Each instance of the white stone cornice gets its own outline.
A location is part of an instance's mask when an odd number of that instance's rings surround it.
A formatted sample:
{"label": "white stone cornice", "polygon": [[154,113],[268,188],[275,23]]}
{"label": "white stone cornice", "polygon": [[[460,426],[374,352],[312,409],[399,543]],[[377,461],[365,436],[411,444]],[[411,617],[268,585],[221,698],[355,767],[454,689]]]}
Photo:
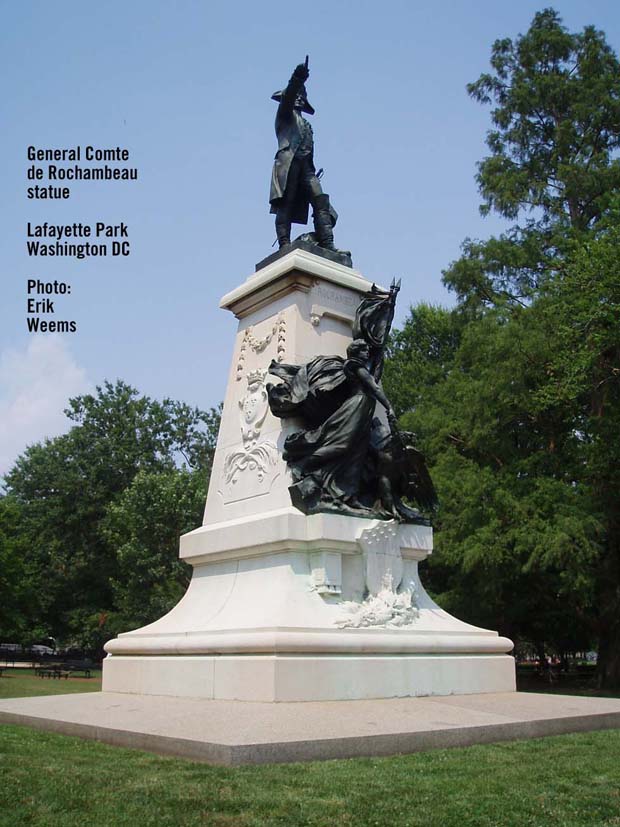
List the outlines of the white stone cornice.
{"label": "white stone cornice", "polygon": [[220,301],[220,307],[232,310],[239,301],[264,288],[291,272],[296,271],[328,281],[337,285],[355,290],[361,293],[371,289],[372,283],[363,277],[360,272],[345,266],[320,257],[300,249],[296,249],[255,273],[250,275],[243,284],[226,294]]}

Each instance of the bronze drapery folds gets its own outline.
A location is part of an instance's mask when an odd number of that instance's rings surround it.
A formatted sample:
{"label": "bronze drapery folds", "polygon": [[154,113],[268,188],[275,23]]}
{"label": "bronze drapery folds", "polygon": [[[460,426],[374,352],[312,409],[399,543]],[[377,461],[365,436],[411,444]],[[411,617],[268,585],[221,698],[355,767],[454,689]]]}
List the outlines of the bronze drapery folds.
{"label": "bronze drapery folds", "polygon": [[[437,506],[436,493],[421,452],[415,447],[413,434],[399,431],[391,404],[380,386],[386,346],[393,318],[400,282],[393,282],[387,293],[374,286],[363,298],[356,312],[352,341],[347,350],[347,357],[319,356],[302,366],[271,363],[269,371],[281,380],[280,385],[267,384],[270,408],[273,414],[281,418],[294,417],[302,419],[303,427],[286,437],[283,456],[292,472],[293,484],[289,487],[293,504],[304,513],[334,512],[347,515],[428,524],[430,520],[418,510],[405,503],[404,498],[413,501],[425,512],[432,512]],[[375,415],[378,402],[380,408],[379,415]]]}

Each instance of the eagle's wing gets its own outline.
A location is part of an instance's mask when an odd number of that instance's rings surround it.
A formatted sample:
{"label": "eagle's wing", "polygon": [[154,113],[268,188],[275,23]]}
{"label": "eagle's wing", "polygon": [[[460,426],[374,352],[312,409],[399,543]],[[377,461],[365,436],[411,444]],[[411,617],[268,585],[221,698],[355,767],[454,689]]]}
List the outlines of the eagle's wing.
{"label": "eagle's wing", "polygon": [[414,501],[424,510],[434,511],[438,505],[437,494],[429,473],[423,454],[411,445],[407,445],[405,449],[405,471],[407,479],[407,490],[405,495]]}

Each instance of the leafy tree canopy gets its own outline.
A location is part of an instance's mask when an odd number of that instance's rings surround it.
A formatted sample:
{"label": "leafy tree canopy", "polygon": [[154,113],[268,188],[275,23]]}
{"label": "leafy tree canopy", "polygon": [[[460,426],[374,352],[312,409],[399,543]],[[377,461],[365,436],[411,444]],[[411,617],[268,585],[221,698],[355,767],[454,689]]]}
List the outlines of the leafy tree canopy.
{"label": "leafy tree canopy", "polygon": [[573,650],[598,641],[601,683],[620,687],[620,405],[620,161],[620,66],[602,33],[589,26],[577,35],[568,32],[553,9],[537,13],[528,32],[514,40],[497,40],[492,49],[492,70],[467,88],[476,101],[494,105],[488,143],[491,154],[479,164],[478,179],[485,213],[493,209],[516,224],[497,239],[464,242],[462,257],[445,272],[445,282],[458,296],[454,312],[417,307],[393,340],[392,363],[383,374],[388,393],[396,397],[404,426],[416,432],[430,460],[441,503],[429,582],[444,604],[477,624],[498,626],[510,636]]}
{"label": "leafy tree canopy", "polygon": [[492,116],[493,127],[486,136],[490,154],[479,163],[477,180],[484,200],[481,209],[484,215],[492,210],[517,223],[503,235],[484,242],[465,240],[462,258],[445,271],[444,280],[468,306],[487,305],[503,300],[528,301],[565,255],[569,240],[593,229],[607,214],[620,182],[620,161],[616,155],[620,144],[620,63],[601,32],[589,25],[581,33],[569,34],[553,8],[537,13],[527,34],[495,41],[490,62],[494,72],[484,74],[467,88],[471,96],[480,103],[493,105]]}
{"label": "leafy tree canopy", "polygon": [[[122,569],[120,548],[131,539],[137,514],[130,518],[131,492],[134,481],[162,477],[169,485],[154,483],[164,513],[177,513],[170,527],[200,524],[201,510],[197,501],[204,497],[219,426],[219,411],[206,412],[169,399],[160,402],[142,395],[121,380],[98,387],[94,393],[70,399],[66,414],[74,424],[66,434],[29,447],[18,459],[6,477],[4,507],[18,514],[4,542],[5,551],[19,542],[21,561],[29,573],[31,606],[27,623],[57,637],[87,639],[85,627],[96,628],[100,637],[106,636],[101,618],[118,609],[115,602]],[[152,534],[150,552],[161,557],[164,545],[171,564],[176,561],[178,539],[166,532],[166,541]],[[110,532],[110,513],[124,505],[128,518],[125,536]],[[179,498],[177,479],[187,480],[192,496]],[[166,496],[171,498],[168,512],[164,506]],[[153,516],[154,502],[148,511]]]}

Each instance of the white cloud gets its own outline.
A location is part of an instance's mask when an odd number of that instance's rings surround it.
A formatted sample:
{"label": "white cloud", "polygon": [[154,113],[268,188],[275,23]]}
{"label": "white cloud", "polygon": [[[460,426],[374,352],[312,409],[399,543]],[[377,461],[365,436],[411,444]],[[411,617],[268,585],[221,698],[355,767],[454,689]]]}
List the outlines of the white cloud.
{"label": "white cloud", "polygon": [[29,445],[45,438],[55,436],[67,430],[70,423],[63,413],[69,398],[93,389],[84,371],[76,362],[66,342],[62,337],[54,335],[32,336],[24,350],[6,349],[0,353],[0,475],[8,471],[19,454]]}

